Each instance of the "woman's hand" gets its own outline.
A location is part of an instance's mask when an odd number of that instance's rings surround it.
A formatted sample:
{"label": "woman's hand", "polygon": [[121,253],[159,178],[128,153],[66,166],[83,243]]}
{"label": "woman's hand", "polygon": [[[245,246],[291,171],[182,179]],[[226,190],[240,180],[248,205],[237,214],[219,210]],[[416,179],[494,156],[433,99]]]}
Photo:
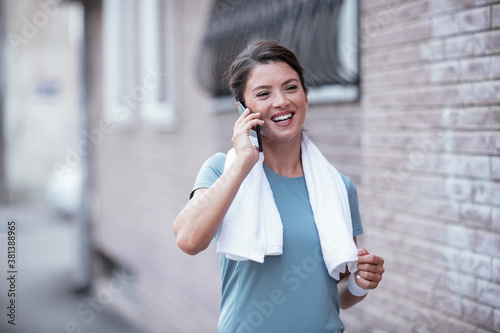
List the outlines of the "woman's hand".
{"label": "woman's hand", "polygon": [[207,248],[219,229],[225,215],[245,178],[259,158],[259,151],[253,145],[249,137],[249,131],[253,126],[265,123],[258,119],[259,113],[251,114],[247,108],[235,123],[232,142],[236,152],[235,159],[210,188],[200,188],[195,191],[193,197],[179,214],[174,222],[173,229],[179,248],[190,255],[194,255]]}
{"label": "woman's hand", "polygon": [[345,275],[338,283],[339,297],[339,304],[341,309],[348,309],[365,298],[368,290],[375,289],[381,281],[384,270],[383,266],[384,262],[383,258],[369,253],[366,249],[362,248],[358,250],[357,267],[358,270],[354,273]]}
{"label": "woman's hand", "polygon": [[356,274],[356,283],[362,288],[367,290],[376,288],[382,279],[382,275],[385,271],[383,267],[384,259],[378,256],[369,253],[365,248],[358,249],[358,261],[357,265],[358,271],[354,274]]}
{"label": "woman's hand", "polygon": [[233,133],[232,142],[236,152],[236,158],[241,158],[244,163],[251,169],[259,159],[259,153],[258,148],[254,146],[249,136],[249,131],[255,126],[264,124],[264,121],[259,119],[261,113],[250,113],[250,110],[247,108],[238,119],[235,124]]}

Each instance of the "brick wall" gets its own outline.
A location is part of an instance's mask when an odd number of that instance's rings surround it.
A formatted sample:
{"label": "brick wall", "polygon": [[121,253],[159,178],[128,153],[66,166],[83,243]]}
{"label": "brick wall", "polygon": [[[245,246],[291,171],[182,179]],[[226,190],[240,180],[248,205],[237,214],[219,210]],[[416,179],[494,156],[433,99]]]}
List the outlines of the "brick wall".
{"label": "brick wall", "polygon": [[[341,314],[348,332],[484,332],[500,330],[500,106],[500,3],[474,0],[361,0],[361,99],[357,102],[310,106],[306,126],[325,155],[357,184],[365,235],[360,237],[360,245],[386,258],[386,273],[378,290],[370,293],[366,300]],[[213,246],[196,257],[189,257],[177,249],[171,227],[176,215],[184,204],[200,166],[213,152],[228,150],[236,112],[212,114],[210,99],[198,86],[195,73],[198,48],[205,26],[211,1],[175,1],[176,19],[176,109],[179,120],[175,130],[167,133],[152,132],[139,121],[130,130],[109,132],[93,155],[93,238],[96,255],[96,292],[106,287],[106,277],[99,258],[103,255],[133,272],[133,282],[111,304],[148,332],[214,332],[220,297],[220,274]],[[95,126],[102,115],[97,111],[93,116]]]}
{"label": "brick wall", "polygon": [[[198,86],[196,79],[195,64],[203,31],[208,15],[209,1],[175,1],[176,25],[175,75],[176,85],[176,111],[178,122],[174,130],[165,132],[153,131],[140,121],[139,110],[134,110],[138,116],[132,128],[122,129],[117,127],[105,136],[92,158],[93,162],[92,178],[93,190],[93,238],[96,270],[94,292],[105,290],[113,274],[106,274],[106,268],[120,272],[124,269],[133,276],[123,292],[114,295],[113,301],[108,304],[120,311],[146,332],[211,332],[217,323],[220,294],[220,276],[218,262],[213,247],[196,257],[189,257],[177,248],[172,230],[172,223],[180,210],[186,203],[197,173],[203,161],[215,151],[215,128],[208,97]],[[95,129],[105,114],[101,110],[93,116]],[[110,264],[103,260],[103,256],[114,262],[112,267],[101,268]]]}
{"label": "brick wall", "polygon": [[362,78],[361,120],[362,124],[360,202],[366,235],[361,238],[361,244],[384,256],[387,272],[379,289],[360,304],[342,314],[349,332],[479,332],[500,331],[500,231],[499,227],[500,189],[498,174],[498,158],[500,146],[499,89],[500,44],[499,15],[500,5],[489,1],[370,1],[361,2]]}

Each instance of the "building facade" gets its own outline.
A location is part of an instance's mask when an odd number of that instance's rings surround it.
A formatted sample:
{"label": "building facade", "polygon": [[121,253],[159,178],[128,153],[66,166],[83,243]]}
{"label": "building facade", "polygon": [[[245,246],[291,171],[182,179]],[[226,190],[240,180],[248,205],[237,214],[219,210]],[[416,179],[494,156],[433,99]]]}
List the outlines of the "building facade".
{"label": "building facade", "polygon": [[[338,170],[351,178],[357,185],[365,235],[359,237],[360,245],[385,258],[386,272],[380,286],[361,303],[341,313],[347,332],[500,332],[500,2],[481,0],[360,0],[359,7],[359,97],[349,101],[311,101],[306,125],[317,145]],[[154,1],[101,1],[85,1],[88,85],[89,141],[94,150],[89,155],[90,216],[94,287],[102,302],[114,307],[147,332],[215,332],[220,298],[220,274],[214,245],[193,258],[177,249],[171,224],[186,202],[197,173],[203,162],[215,152],[229,150],[236,110],[222,107],[200,84],[198,63],[207,27],[217,5],[236,6],[242,1],[176,0]],[[121,273],[128,281],[125,289],[106,294],[112,280]],[[111,303],[104,295],[113,295]]]}

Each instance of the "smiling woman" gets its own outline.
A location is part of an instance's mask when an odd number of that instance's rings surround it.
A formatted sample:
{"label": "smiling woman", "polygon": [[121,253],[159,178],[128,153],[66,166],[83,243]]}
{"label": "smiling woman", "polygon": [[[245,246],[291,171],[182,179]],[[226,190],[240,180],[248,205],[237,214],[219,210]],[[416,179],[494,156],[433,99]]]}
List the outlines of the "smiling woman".
{"label": "smiling woman", "polygon": [[[261,127],[262,139],[266,152],[264,163],[272,170],[287,177],[302,176],[302,171],[299,154],[293,155],[288,153],[301,145],[301,130],[305,120],[307,103],[307,91],[300,84],[300,80],[296,72],[286,62],[272,62],[267,64],[262,64],[253,69],[246,85],[243,96],[245,103],[250,110],[259,114],[263,123]],[[290,157],[293,161],[287,162]]]}
{"label": "smiling woman", "polygon": [[[233,147],[227,154],[218,153],[207,160],[201,169],[192,192],[190,201],[177,217],[173,226],[178,246],[187,253],[194,255],[207,248],[214,237],[222,270],[222,300],[218,332],[344,332],[344,327],[339,316],[339,309],[350,307],[363,299],[369,290],[377,287],[384,271],[382,258],[356,247],[356,237],[363,233],[359,213],[356,188],[349,178],[340,174],[302,132],[308,103],[308,91],[303,78],[304,72],[294,53],[273,41],[263,41],[252,44],[239,55],[230,67],[230,88],[236,100],[241,100],[248,107],[235,122],[232,141]],[[259,152],[248,132],[258,124],[261,129],[263,152]]]}

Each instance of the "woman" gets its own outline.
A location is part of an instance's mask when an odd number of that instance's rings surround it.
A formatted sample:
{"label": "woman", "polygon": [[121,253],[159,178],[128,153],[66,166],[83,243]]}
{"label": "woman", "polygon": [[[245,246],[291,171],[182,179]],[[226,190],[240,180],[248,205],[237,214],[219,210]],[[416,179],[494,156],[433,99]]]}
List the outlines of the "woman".
{"label": "woman", "polygon": [[[226,154],[218,153],[207,160],[199,173],[190,201],[174,221],[174,230],[178,246],[186,253],[193,255],[207,248],[214,236],[217,243],[222,272],[222,297],[218,333],[249,332],[344,332],[344,327],[339,317],[339,308],[346,309],[362,300],[368,291],[377,287],[384,271],[382,258],[369,253],[364,249],[356,250],[356,238],[362,231],[355,186],[348,177],[341,175],[342,191],[338,196],[319,195],[313,201],[309,179],[322,171],[316,170],[316,162],[307,161],[307,165],[312,165],[312,171],[307,171],[305,159],[314,159],[308,155],[312,145],[302,133],[308,101],[302,68],[293,52],[271,41],[253,43],[237,57],[230,69],[230,87],[234,97],[248,107],[235,123],[230,164]],[[267,253],[265,259],[238,260],[239,252],[232,257],[218,248],[223,240],[238,247],[238,243],[248,241],[248,233],[227,231],[240,220],[235,207],[238,200],[248,203],[252,208],[241,215],[241,219],[265,207],[276,207],[279,214],[281,232],[277,253]],[[335,256],[323,240],[336,233],[325,234],[316,217],[323,214],[314,201],[327,200],[333,205],[347,200],[349,239],[340,240],[348,246],[352,243],[354,247],[354,256],[342,261],[340,275],[329,268],[327,256]],[[255,177],[262,177],[265,184],[269,183],[274,201],[265,200],[248,188],[261,181]],[[263,153],[260,153],[250,138],[249,131],[258,125],[262,136]],[[326,228],[333,226],[342,228],[342,222],[328,221]],[[265,219],[272,209],[266,208],[261,215]],[[240,228],[254,227],[252,219]],[[267,234],[257,230],[258,234],[270,238]],[[314,185],[321,189],[321,179]],[[351,275],[346,266],[357,272]],[[260,202],[257,206],[251,197]],[[252,176],[252,182],[244,182]],[[241,250],[246,251],[246,244]]]}

